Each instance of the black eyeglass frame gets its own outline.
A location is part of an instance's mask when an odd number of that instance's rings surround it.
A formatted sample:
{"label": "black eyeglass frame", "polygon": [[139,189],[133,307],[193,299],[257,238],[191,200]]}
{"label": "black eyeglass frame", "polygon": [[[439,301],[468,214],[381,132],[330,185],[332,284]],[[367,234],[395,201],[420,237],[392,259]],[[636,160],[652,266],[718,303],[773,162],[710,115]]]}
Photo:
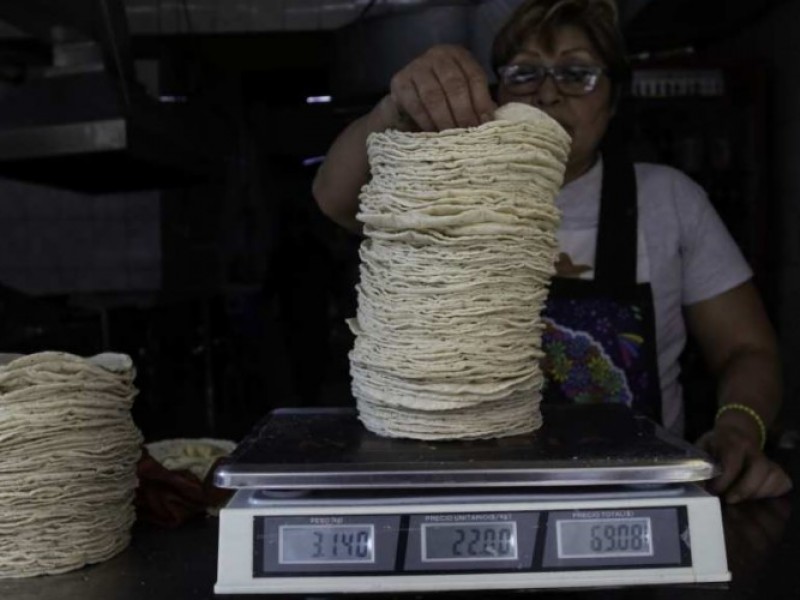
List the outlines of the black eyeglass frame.
{"label": "black eyeglass frame", "polygon": [[[498,83],[505,88],[513,95],[518,95],[522,96],[534,93],[539,89],[549,75],[552,79],[557,88],[562,95],[577,97],[588,95],[596,89],[602,75],[606,75],[613,81],[612,70],[601,66],[583,65],[549,66],[521,64],[510,64],[497,67]],[[515,84],[510,83],[506,80],[522,69],[535,69],[539,74],[538,84],[530,90],[523,93],[515,93],[513,88]],[[582,91],[578,93],[567,91],[562,87],[565,71],[579,69],[588,73],[591,78],[587,83]]]}

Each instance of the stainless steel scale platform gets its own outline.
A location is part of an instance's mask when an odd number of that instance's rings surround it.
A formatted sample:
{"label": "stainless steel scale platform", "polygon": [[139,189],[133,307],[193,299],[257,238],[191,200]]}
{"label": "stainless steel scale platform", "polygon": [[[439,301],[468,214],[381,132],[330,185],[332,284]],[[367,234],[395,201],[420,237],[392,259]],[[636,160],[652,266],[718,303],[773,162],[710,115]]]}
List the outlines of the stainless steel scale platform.
{"label": "stainless steel scale platform", "polygon": [[280,409],[269,414],[216,473],[216,485],[239,490],[221,513],[217,593],[262,593],[411,592],[498,589],[542,589],[723,582],[729,580],[719,501],[696,484],[715,475],[715,466],[708,456],[649,421],[617,405],[569,406],[544,406],[544,426],[535,434],[483,441],[457,442],[426,442],[381,438],[365,430],[352,409]]}

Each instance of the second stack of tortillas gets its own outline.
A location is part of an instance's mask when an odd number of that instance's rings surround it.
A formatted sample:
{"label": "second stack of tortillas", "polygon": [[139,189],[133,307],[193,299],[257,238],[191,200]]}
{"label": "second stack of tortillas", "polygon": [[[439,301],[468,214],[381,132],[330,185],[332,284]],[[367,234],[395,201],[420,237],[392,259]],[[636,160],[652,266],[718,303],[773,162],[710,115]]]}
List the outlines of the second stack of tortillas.
{"label": "second stack of tortillas", "polygon": [[361,420],[370,431],[386,436],[425,439],[469,439],[516,435],[533,431],[541,425],[540,395],[543,379],[539,364],[542,353],[540,312],[544,306],[558,248],[556,233],[560,216],[553,202],[562,184],[571,139],[556,121],[534,107],[513,103],[497,110],[496,120],[476,128],[448,130],[440,133],[409,133],[394,131],[370,135],[368,147],[372,180],[362,189],[358,219],[364,223],[357,318],[349,322],[357,338],[350,356],[353,391]]}
{"label": "second stack of tortillas", "polygon": [[133,384],[136,369],[128,355],[105,353],[87,359],[62,352],[43,352],[17,358],[6,364],[0,363],[0,579],[61,573],[108,559],[123,550],[130,542],[130,530],[135,518],[133,499],[137,483],[136,470],[142,438],[132,419],[130,410],[136,391]]}

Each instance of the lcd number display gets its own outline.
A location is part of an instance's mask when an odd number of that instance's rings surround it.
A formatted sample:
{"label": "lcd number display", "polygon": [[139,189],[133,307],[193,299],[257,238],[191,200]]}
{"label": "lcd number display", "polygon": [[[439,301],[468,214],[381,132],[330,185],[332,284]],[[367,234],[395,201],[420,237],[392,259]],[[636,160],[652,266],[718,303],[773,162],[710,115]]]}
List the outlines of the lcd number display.
{"label": "lcd number display", "polygon": [[518,560],[516,522],[511,522],[486,522],[423,524],[421,533],[422,549],[422,563],[495,560]]}
{"label": "lcd number display", "polygon": [[321,526],[299,525],[284,525],[279,527],[279,565],[312,564],[374,563],[375,559],[374,537],[374,528],[373,524],[359,525],[329,525]]}
{"label": "lcd number display", "polygon": [[650,517],[614,519],[585,519],[556,521],[557,529],[557,554],[559,559],[571,559],[605,557],[653,556],[652,526]]}

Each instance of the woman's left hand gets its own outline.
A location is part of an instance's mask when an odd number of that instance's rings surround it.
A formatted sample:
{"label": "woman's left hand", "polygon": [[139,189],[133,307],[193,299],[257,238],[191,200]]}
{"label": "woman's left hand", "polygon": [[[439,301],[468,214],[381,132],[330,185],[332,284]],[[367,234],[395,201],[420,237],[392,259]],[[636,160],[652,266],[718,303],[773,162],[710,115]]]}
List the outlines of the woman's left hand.
{"label": "woman's left hand", "polygon": [[727,503],[734,504],[745,500],[780,496],[790,491],[793,486],[790,478],[780,466],[768,458],[759,446],[758,437],[753,435],[751,431],[728,419],[719,419],[714,429],[701,437],[697,442],[698,446],[710,454],[721,463],[722,473],[709,483],[709,491],[722,496]]}
{"label": "woman's left hand", "polygon": [[[729,405],[730,410],[718,411],[713,430],[701,437],[697,444],[721,462],[722,473],[708,484],[709,490],[724,497],[725,501],[732,504],[745,500],[783,495],[791,489],[792,482],[782,468],[767,457],[762,450],[765,427],[772,423],[778,413],[782,396],[780,366],[781,362],[775,334],[754,284],[748,281],[717,296],[688,306],[686,313],[689,330],[695,335],[711,370],[718,378],[717,398],[720,408]],[[748,414],[748,407],[754,414]]]}

